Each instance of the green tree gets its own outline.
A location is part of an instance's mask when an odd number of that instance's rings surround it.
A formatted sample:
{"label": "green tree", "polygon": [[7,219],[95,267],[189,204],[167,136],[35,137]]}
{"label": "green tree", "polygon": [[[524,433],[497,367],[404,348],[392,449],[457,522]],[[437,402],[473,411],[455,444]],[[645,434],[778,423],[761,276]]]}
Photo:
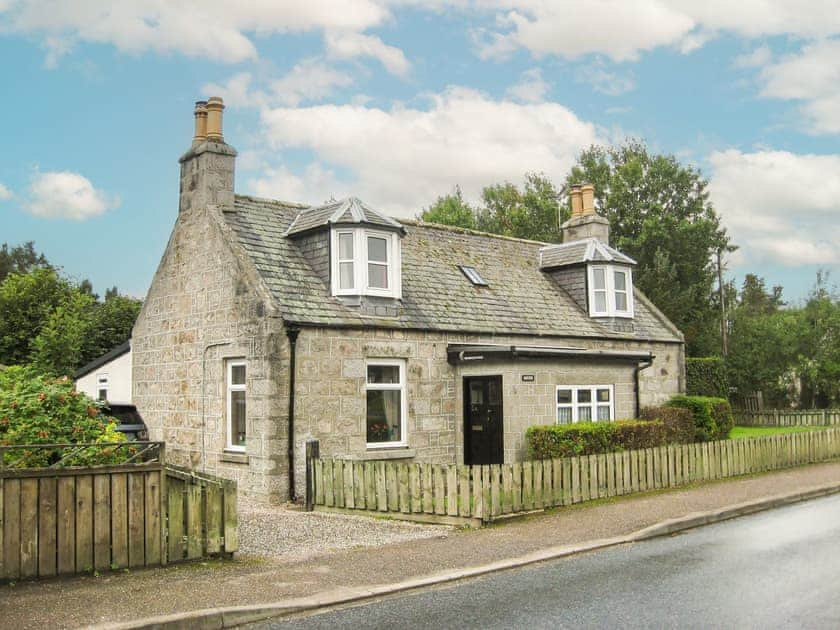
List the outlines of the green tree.
{"label": "green tree", "polygon": [[463,199],[460,187],[456,186],[454,193],[438,197],[434,203],[423,211],[419,218],[427,222],[454,226],[471,229],[476,229],[476,211]]}
{"label": "green tree", "polygon": [[7,276],[13,273],[20,274],[25,274],[39,268],[44,269],[51,269],[53,268],[42,253],[36,252],[33,241],[29,241],[20,245],[11,247],[5,242],[0,248],[0,284],[4,281]]}
{"label": "green tree", "polygon": [[6,278],[0,286],[0,364],[8,365],[21,364],[29,361],[33,342],[38,336],[54,310],[69,299],[74,290],[73,286],[57,274],[54,270],[39,268],[25,274],[13,273]]}
{"label": "green tree", "polygon": [[703,356],[719,352],[719,344],[708,348],[709,330],[719,329],[719,315],[714,302],[716,271],[712,260],[718,251],[730,251],[734,249],[708,197],[707,182],[695,168],[681,164],[674,156],[653,154],[640,142],[631,141],[616,147],[594,146],[584,151],[566,179],[566,186],[588,182],[595,186],[596,208],[610,220],[611,244],[639,262],[635,274],[636,285],[685,333],[688,353],[693,356]]}
{"label": "green tree", "polygon": [[95,299],[87,291],[75,290],[61,303],[52,310],[39,333],[32,342],[31,363],[43,373],[58,376],[72,376],[75,370],[86,361],[85,349],[94,333],[94,312],[97,306]]}
{"label": "green tree", "polygon": [[840,405],[840,299],[835,291],[827,286],[827,277],[822,273],[818,273],[817,281],[801,313],[798,344],[799,358],[796,371],[801,380],[802,390],[801,406],[824,408]]}
{"label": "green tree", "polygon": [[112,290],[107,290],[105,302],[97,302],[92,313],[92,321],[91,334],[88,342],[84,347],[81,363],[83,364],[105,353],[126,341],[131,337],[132,329],[142,306],[142,300],[119,294],[115,286]]}
{"label": "green tree", "polygon": [[555,186],[544,174],[528,173],[525,177],[524,186],[521,190],[511,182],[485,187],[482,194],[483,205],[478,214],[478,228],[483,231],[546,242],[560,242],[561,238],[559,223],[567,218],[569,211],[558,204],[559,193]]}

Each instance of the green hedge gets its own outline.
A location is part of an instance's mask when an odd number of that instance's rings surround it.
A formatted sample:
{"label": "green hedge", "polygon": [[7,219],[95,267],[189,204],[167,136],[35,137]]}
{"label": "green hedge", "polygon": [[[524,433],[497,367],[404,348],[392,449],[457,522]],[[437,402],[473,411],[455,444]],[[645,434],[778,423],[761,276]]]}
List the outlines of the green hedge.
{"label": "green hedge", "polygon": [[649,407],[641,410],[640,419],[647,420],[656,420],[660,421],[665,425],[666,437],[667,442],[680,444],[685,443],[691,443],[695,441],[695,429],[694,418],[690,410],[684,408],[663,406],[661,407]]}
{"label": "green hedge", "polygon": [[660,421],[645,421],[630,420],[626,421],[583,423],[563,425],[541,425],[529,427],[526,432],[526,440],[530,457],[534,459],[544,459],[596,454],[617,451],[656,447],[667,443],[667,433],[665,424]]}
{"label": "green hedge", "polygon": [[695,441],[708,441],[727,438],[734,424],[734,420],[731,407],[728,401],[723,398],[697,396],[680,395],[673,397],[666,406],[687,409],[694,415]]}
{"label": "green hedge", "polygon": [[700,358],[686,358],[686,386],[687,394],[691,396],[702,396],[728,398],[729,389],[724,359],[718,357],[704,357]]}

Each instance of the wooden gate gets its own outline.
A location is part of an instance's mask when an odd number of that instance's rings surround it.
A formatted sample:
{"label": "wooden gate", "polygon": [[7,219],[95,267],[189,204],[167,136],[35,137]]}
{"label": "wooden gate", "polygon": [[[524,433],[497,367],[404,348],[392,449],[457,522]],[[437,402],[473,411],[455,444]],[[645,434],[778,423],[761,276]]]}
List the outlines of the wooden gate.
{"label": "wooden gate", "polygon": [[[0,447],[0,579],[10,580],[159,565],[218,554],[229,554],[237,549],[236,486],[234,482],[191,473],[164,465],[164,443],[152,442],[133,442],[120,445],[51,445],[24,447],[34,453],[48,449],[54,452],[77,454],[83,449],[100,448],[130,449],[138,455],[125,464],[101,466],[58,466],[34,468],[10,468],[2,466],[2,462],[19,461],[19,456],[7,457],[8,453],[23,447]],[[74,460],[63,456],[58,463]]]}

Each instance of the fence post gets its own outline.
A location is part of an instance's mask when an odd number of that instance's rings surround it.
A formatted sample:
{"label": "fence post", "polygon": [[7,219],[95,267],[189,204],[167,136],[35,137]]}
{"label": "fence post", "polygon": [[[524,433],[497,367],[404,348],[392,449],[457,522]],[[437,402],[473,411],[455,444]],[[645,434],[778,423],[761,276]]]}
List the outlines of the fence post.
{"label": "fence post", "polygon": [[306,475],[305,479],[306,483],[305,496],[305,511],[314,511],[315,490],[314,486],[313,461],[320,458],[319,449],[319,440],[310,438],[306,440],[305,446],[306,448]]}

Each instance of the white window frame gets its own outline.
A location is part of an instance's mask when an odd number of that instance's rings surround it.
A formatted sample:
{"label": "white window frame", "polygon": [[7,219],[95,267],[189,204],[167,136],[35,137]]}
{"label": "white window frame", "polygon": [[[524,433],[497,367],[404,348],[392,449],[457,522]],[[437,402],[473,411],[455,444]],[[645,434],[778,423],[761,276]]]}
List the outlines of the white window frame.
{"label": "white window frame", "polygon": [[[555,424],[566,424],[559,422],[557,411],[561,408],[571,408],[572,412],[572,418],[571,423],[575,424],[581,421],[578,414],[578,407],[583,406],[577,402],[577,394],[579,390],[591,390],[590,411],[590,420],[584,422],[608,422],[603,420],[598,420],[597,409],[599,405],[605,406],[605,403],[598,403],[597,398],[597,389],[609,389],[610,393],[610,417],[609,422],[615,421],[615,389],[614,385],[601,384],[599,385],[557,385],[555,391]],[[572,399],[570,403],[557,403],[557,393],[560,390],[571,390],[571,395]]]}
{"label": "white window frame", "polygon": [[[402,448],[408,446],[408,416],[406,370],[406,361],[402,359],[368,359],[365,364],[365,372],[364,376],[365,382],[364,390],[365,400],[365,418],[364,427],[367,449],[375,449]],[[373,443],[367,442],[367,393],[369,391],[400,391],[400,420],[400,441],[378,442]],[[400,384],[368,384],[368,366],[397,366],[399,370]]]}
{"label": "white window frame", "polygon": [[[331,231],[331,291],[333,296],[348,295],[371,295],[401,299],[401,243],[399,234],[394,232],[360,228],[336,228]],[[387,255],[387,277],[388,289],[369,287],[368,268],[369,260],[368,253],[368,237],[382,238],[386,241]],[[339,262],[348,262],[339,260],[339,234],[353,233],[354,238],[353,242],[354,266],[354,287],[350,289],[340,288]],[[378,261],[372,264],[383,264]]]}
{"label": "white window frame", "polygon": [[[357,292],[358,282],[358,259],[357,251],[358,249],[356,236],[354,230],[335,230],[333,239],[334,243],[333,247],[334,257],[336,260],[334,276],[335,294],[353,294]],[[340,273],[341,263],[349,263],[353,264],[353,286],[349,288],[342,288],[340,285],[341,278]],[[350,259],[342,259],[340,256],[340,237],[347,234],[351,235],[353,246],[353,257]]]}
{"label": "white window frame", "polygon": [[[233,419],[232,415],[232,392],[237,391],[245,392],[246,400],[246,444],[247,446],[247,420],[248,416],[247,393],[247,383],[248,371],[247,362],[243,359],[227,359],[225,369],[226,379],[225,383],[226,389],[226,451],[245,452],[246,446],[238,445],[232,444],[233,428],[232,423]],[[233,384],[232,379],[233,368],[241,366],[245,368],[245,383],[241,384]]]}
{"label": "white window frame", "polygon": [[[98,400],[108,401],[108,396],[110,388],[109,373],[98,373],[96,376],[96,395]],[[105,398],[100,398],[100,395],[103,390],[105,393]]]}
{"label": "white window frame", "polygon": [[[633,318],[634,314],[633,286],[632,269],[615,265],[588,265],[588,287],[589,313],[591,317],[610,317]],[[606,310],[600,312],[596,309],[594,276],[596,270],[602,270],[605,276],[606,302]],[[619,310],[616,305],[616,298],[615,273],[624,273],[626,281],[627,310]]]}

